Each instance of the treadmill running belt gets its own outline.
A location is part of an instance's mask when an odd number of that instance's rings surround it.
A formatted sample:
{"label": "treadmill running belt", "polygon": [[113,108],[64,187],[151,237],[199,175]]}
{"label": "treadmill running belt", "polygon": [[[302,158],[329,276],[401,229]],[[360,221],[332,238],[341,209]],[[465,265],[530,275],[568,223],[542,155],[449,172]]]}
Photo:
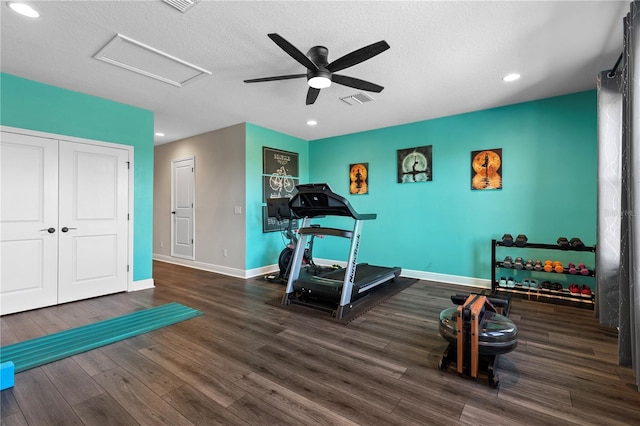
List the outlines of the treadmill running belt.
{"label": "treadmill running belt", "polygon": [[[339,300],[341,295],[344,280],[345,268],[329,272],[320,276],[312,276],[301,278],[295,281],[294,288],[298,291],[303,291],[307,296],[325,298]],[[352,295],[352,301],[363,295],[369,290],[380,284],[395,280],[401,272],[401,268],[393,268],[371,265],[364,263],[356,266],[356,271],[353,286]]]}

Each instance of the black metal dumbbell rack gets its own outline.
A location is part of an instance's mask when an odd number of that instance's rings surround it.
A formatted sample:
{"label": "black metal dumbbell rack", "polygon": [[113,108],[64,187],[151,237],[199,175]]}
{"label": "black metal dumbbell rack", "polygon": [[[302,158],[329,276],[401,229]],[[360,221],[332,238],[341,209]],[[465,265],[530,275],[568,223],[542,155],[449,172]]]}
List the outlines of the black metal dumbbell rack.
{"label": "black metal dumbbell rack", "polygon": [[[583,245],[576,247],[569,245],[531,243],[527,242],[523,245],[505,245],[502,241],[493,239],[491,242],[491,277],[492,293],[497,295],[506,293],[536,301],[561,304],[593,309],[595,302],[595,292],[597,284],[595,279],[596,273],[596,268],[588,269],[587,277],[593,278],[593,285],[591,286],[592,293],[590,297],[586,297],[570,293],[568,289],[554,290],[542,289],[540,283],[536,289],[524,288],[517,286],[512,288],[499,286],[496,271],[514,269],[505,267],[502,261],[496,259],[496,249],[499,247],[506,247],[510,250],[516,251],[524,248],[581,252],[593,252],[594,266],[596,258],[596,246],[589,246]],[[553,281],[553,276],[561,274],[570,274],[565,265],[563,272],[530,271],[530,272],[549,276],[549,281]],[[517,271],[529,272],[525,268]]]}

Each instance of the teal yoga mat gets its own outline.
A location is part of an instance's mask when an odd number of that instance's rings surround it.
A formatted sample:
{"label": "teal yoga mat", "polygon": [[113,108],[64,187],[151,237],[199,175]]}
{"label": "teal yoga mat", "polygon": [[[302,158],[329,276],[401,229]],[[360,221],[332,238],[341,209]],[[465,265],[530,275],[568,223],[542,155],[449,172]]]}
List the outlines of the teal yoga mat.
{"label": "teal yoga mat", "polygon": [[154,330],[201,315],[202,312],[177,303],[173,302],[166,304],[95,323],[63,331],[2,347],[0,349],[0,363],[12,360],[17,373],[105,345]]}

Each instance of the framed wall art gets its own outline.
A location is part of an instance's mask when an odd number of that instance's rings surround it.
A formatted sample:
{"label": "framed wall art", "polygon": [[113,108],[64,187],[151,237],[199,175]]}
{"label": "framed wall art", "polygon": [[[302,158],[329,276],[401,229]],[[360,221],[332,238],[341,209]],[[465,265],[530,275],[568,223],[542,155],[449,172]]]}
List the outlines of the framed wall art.
{"label": "framed wall art", "polygon": [[397,150],[397,183],[419,182],[432,181],[432,145],[426,146]]}
{"label": "framed wall art", "polygon": [[491,149],[475,151],[471,151],[471,190],[481,190],[502,189],[503,182],[502,175],[502,148]]}
{"label": "framed wall art", "polygon": [[368,163],[357,163],[349,165],[349,188],[350,194],[368,194]]}

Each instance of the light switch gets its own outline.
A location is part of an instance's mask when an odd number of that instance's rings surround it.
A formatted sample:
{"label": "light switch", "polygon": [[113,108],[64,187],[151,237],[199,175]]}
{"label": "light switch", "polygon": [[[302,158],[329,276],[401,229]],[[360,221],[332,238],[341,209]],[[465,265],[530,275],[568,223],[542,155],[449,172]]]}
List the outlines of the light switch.
{"label": "light switch", "polygon": [[234,206],[234,213],[237,214],[242,214],[242,207],[240,206]]}

